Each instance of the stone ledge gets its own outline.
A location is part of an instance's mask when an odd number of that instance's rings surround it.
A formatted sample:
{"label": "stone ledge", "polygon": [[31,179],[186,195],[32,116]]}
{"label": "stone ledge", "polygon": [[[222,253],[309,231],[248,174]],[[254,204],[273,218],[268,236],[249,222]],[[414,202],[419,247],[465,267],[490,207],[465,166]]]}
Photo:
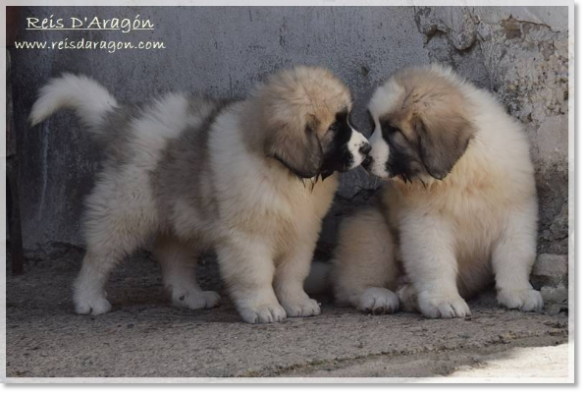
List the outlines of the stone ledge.
{"label": "stone ledge", "polygon": [[540,289],[546,286],[555,287],[562,285],[566,288],[568,284],[568,256],[564,254],[542,254],[537,257],[537,259],[532,270],[531,279],[535,288]]}

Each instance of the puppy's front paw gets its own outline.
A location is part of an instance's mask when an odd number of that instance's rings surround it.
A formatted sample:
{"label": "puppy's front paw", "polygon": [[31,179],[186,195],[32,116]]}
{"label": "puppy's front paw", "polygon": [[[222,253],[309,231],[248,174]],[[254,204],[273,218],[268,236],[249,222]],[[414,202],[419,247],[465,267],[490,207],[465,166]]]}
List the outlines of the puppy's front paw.
{"label": "puppy's front paw", "polygon": [[215,292],[211,291],[189,290],[190,291],[178,292],[174,292],[172,297],[173,305],[179,307],[193,310],[214,308],[219,304],[220,296]]}
{"label": "puppy's front paw", "polygon": [[288,300],[282,300],[282,305],[284,308],[288,317],[300,317],[315,316],[320,314],[320,307],[317,301],[314,300],[305,295],[301,300],[292,301]]}
{"label": "puppy's front paw", "polygon": [[373,287],[367,289],[361,294],[359,296],[357,300],[357,309],[363,312],[375,314],[393,313],[398,310],[400,304],[398,296],[393,292],[385,288]]}
{"label": "puppy's front paw", "polygon": [[462,297],[457,294],[449,295],[440,295],[430,294],[424,290],[418,297],[419,309],[424,316],[428,318],[453,318],[457,317],[462,318],[471,315],[469,307]]}
{"label": "puppy's front paw", "polygon": [[242,307],[239,311],[242,318],[245,322],[252,323],[266,323],[279,322],[284,320],[287,316],[285,311],[282,306],[277,303],[273,303],[271,304],[265,304],[254,307]]}
{"label": "puppy's front paw", "polygon": [[90,296],[77,294],[74,301],[75,307],[75,312],[78,314],[85,314],[98,315],[106,313],[111,310],[111,305],[103,295],[98,295]]}
{"label": "puppy's front paw", "polygon": [[538,311],[542,310],[544,303],[540,292],[532,289],[523,289],[521,290],[502,290],[498,292],[497,299],[498,303],[509,309],[518,309],[522,311]]}

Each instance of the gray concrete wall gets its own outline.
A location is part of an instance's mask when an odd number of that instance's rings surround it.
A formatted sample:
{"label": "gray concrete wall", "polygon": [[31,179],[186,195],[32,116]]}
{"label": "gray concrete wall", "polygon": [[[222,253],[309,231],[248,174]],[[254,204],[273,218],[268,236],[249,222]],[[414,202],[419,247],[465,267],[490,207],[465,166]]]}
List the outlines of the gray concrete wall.
{"label": "gray concrete wall", "polygon": [[[136,101],[166,90],[194,90],[218,96],[244,95],[261,78],[279,68],[303,63],[327,66],[351,86],[356,102],[358,124],[366,125],[364,106],[376,85],[401,67],[438,61],[452,65],[457,71],[500,97],[511,113],[523,123],[532,142],[532,153],[536,166],[541,209],[539,253],[567,254],[568,152],[567,100],[568,94],[568,10],[563,7],[463,7],[431,8],[427,7],[257,8],[146,8],[140,7],[106,8],[93,7],[73,8],[23,8],[22,16],[84,16],[148,18],[155,24],[154,32],[50,32],[24,31],[24,20],[19,40],[48,40],[90,38],[94,40],[162,40],[168,48],[157,51],[118,51],[112,54],[97,50],[12,50],[15,123],[20,139],[22,209],[25,247],[29,250],[48,250],[60,245],[81,245],[80,222],[83,198],[91,189],[100,154],[72,114],[60,113],[39,127],[31,129],[25,121],[37,91],[49,78],[65,71],[90,75],[102,83],[121,100]],[[381,183],[358,170],[344,175],[336,204],[326,221],[320,250],[326,252],[334,242],[336,225],[348,209],[367,200]]]}

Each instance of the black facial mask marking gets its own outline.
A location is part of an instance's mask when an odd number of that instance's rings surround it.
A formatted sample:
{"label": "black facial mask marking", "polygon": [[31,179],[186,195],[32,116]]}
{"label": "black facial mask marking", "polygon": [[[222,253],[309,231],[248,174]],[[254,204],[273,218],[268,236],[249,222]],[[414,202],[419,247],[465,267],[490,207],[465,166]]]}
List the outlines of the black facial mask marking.
{"label": "black facial mask marking", "polygon": [[400,130],[394,127],[387,121],[382,121],[381,124],[383,138],[389,146],[389,156],[385,166],[386,170],[390,177],[399,176],[406,182],[410,182],[417,177],[417,175],[424,171],[424,167],[422,164],[419,153],[413,148],[411,144],[401,132]]}
{"label": "black facial mask marking", "polygon": [[336,119],[328,133],[334,133],[333,139],[326,148],[324,154],[324,159],[321,171],[321,175],[323,180],[325,179],[336,171],[342,172],[348,169],[353,165],[354,159],[348,148],[348,143],[351,138],[352,132],[352,126],[350,122],[350,115],[347,109],[336,114]]}

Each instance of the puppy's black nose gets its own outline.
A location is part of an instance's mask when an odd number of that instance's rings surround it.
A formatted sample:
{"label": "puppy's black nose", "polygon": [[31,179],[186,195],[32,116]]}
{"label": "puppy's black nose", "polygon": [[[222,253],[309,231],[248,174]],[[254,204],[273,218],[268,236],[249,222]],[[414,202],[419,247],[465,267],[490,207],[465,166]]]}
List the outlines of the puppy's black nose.
{"label": "puppy's black nose", "polygon": [[372,149],[370,144],[364,144],[359,148],[359,152],[366,157],[371,150]]}
{"label": "puppy's black nose", "polygon": [[373,160],[371,156],[366,156],[364,160],[362,161],[361,165],[368,171],[370,170]]}

